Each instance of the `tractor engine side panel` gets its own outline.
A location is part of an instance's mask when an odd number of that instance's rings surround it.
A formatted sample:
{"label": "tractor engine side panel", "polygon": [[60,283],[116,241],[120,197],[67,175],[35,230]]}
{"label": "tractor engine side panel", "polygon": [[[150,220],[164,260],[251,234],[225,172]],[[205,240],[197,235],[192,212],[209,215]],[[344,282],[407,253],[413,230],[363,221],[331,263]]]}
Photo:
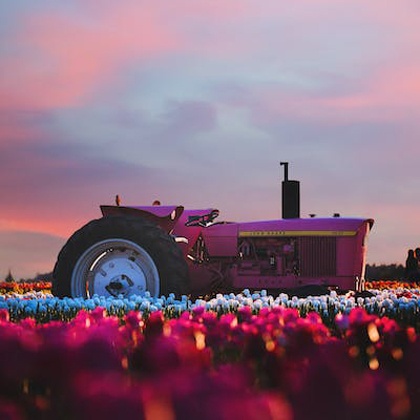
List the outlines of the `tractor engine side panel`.
{"label": "tractor engine side panel", "polygon": [[215,224],[204,229],[203,229],[201,233],[207,248],[208,255],[210,258],[217,257],[236,257],[238,254],[237,244],[238,238],[238,225],[234,223],[221,223],[219,224]]}
{"label": "tractor engine side panel", "polygon": [[297,243],[296,238],[282,237],[240,237],[238,243],[238,248],[237,271],[238,275],[252,276],[281,276],[296,275],[298,272],[298,266]]}

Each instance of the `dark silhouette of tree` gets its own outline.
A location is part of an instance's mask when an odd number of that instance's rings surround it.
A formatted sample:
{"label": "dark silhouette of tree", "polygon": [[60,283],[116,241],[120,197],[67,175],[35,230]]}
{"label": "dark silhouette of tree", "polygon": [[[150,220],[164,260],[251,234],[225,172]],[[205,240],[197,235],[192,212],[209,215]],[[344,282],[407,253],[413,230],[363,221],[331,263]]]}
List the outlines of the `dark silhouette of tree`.
{"label": "dark silhouette of tree", "polygon": [[11,275],[11,271],[10,268],[7,276],[5,280],[5,282],[10,283],[11,283],[15,282],[15,280],[12,274]]}

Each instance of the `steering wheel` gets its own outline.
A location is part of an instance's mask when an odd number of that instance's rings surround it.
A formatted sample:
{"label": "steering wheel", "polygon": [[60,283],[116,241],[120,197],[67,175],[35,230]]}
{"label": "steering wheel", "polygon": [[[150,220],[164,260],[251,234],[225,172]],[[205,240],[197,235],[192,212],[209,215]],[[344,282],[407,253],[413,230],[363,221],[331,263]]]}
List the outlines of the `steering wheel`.
{"label": "steering wheel", "polygon": [[206,227],[212,224],[213,220],[218,217],[219,213],[219,211],[217,210],[213,210],[209,213],[204,215],[190,216],[189,216],[188,220],[185,224],[185,226],[189,227],[190,226],[197,226]]}

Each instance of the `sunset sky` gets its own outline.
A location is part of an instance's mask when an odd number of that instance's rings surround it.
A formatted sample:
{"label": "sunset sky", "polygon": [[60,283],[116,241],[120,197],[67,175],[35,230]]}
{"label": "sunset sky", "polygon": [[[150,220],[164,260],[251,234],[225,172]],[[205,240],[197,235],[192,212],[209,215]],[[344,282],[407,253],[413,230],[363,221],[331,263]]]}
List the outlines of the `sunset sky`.
{"label": "sunset sky", "polygon": [[125,205],[149,205],[156,197],[164,204],[219,208],[223,220],[244,221],[279,218],[281,214],[281,161],[290,161],[289,178],[301,181],[301,214],[333,215],[371,217],[376,220],[369,242],[368,263],[404,263],[408,248],[420,247],[420,1],[412,0],[394,2],[351,0],[252,1],[248,0],[72,0],[2,1],[0,7],[0,279],[10,270],[16,279],[52,271],[56,256],[68,237],[86,222],[100,216],[99,204],[112,204],[117,192]]}

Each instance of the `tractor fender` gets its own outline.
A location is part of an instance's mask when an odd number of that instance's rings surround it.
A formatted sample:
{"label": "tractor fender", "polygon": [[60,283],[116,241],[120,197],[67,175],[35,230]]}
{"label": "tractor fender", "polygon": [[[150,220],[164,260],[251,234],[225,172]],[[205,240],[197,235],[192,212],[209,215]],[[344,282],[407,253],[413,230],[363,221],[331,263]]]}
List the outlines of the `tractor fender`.
{"label": "tractor fender", "polygon": [[134,207],[103,205],[99,206],[104,217],[109,216],[118,216],[139,217],[150,221],[161,227],[166,233],[171,234],[177,222],[184,210],[184,206],[148,206]]}

